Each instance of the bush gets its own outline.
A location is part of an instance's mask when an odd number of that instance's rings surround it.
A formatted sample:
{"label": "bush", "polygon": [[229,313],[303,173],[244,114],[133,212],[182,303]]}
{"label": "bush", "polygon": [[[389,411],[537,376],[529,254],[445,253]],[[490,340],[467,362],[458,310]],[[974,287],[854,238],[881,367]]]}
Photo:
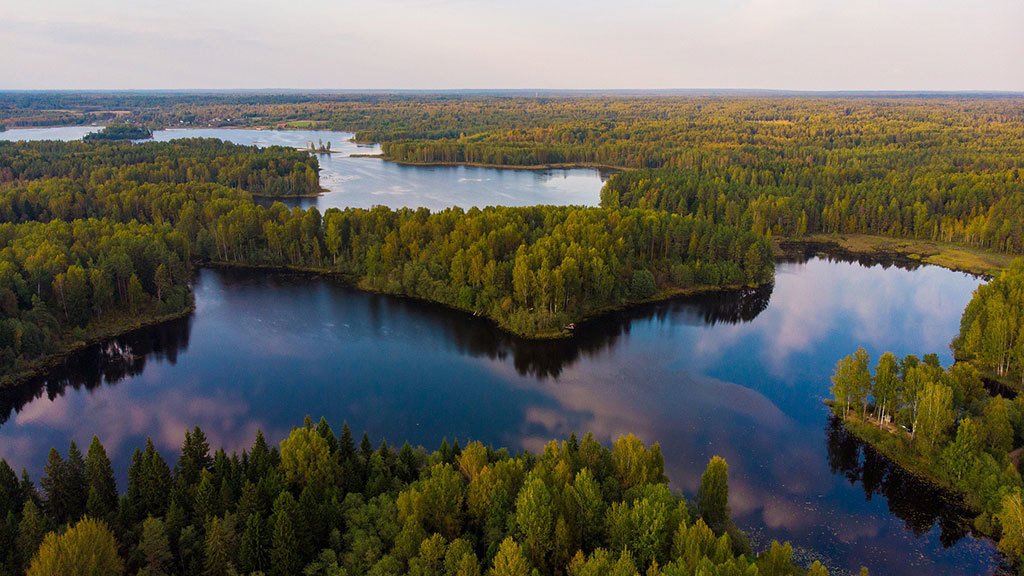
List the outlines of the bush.
{"label": "bush", "polygon": [[644,269],[634,270],[630,293],[630,298],[637,300],[645,299],[651,297],[657,292],[657,288],[653,274],[648,270]]}

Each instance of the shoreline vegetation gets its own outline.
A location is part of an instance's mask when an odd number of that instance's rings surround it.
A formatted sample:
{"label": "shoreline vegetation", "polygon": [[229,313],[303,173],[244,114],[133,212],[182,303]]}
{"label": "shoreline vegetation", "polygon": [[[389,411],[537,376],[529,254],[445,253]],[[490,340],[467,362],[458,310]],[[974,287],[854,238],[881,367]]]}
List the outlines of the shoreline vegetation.
{"label": "shoreline vegetation", "polygon": [[547,163],[537,164],[507,164],[465,161],[412,161],[396,159],[383,153],[372,155],[368,154],[364,155],[353,154],[349,157],[378,157],[395,164],[407,166],[439,167],[448,166],[461,166],[513,170],[532,170],[537,171],[561,169],[583,169],[590,168],[612,173],[618,173],[630,170],[624,167],[597,163],[586,162]]}
{"label": "shoreline vegetation", "polygon": [[64,339],[69,341],[59,344],[57,350],[35,360],[30,364],[20,368],[17,372],[0,376],[0,390],[17,387],[47,374],[70,356],[86,348],[130,333],[145,328],[186,317],[195,311],[194,299],[190,296],[190,300],[186,307],[178,311],[164,312],[152,310],[141,315],[124,315],[118,318],[105,318],[101,321],[89,326],[78,335],[67,335]]}
{"label": "shoreline vegetation", "polygon": [[120,490],[105,446],[94,436],[85,454],[72,440],[65,454],[52,447],[37,489],[26,471],[20,480],[6,460],[0,460],[0,509],[8,545],[0,548],[0,568],[6,573],[49,574],[250,574],[290,575],[398,574],[461,576],[594,576],[682,576],[687,574],[828,576],[828,571],[819,561],[805,567],[795,563],[791,544],[775,542],[756,552],[731,519],[728,464],[721,457],[713,456],[700,476],[698,492],[690,498],[670,489],[659,444],[646,445],[633,434],[619,436],[608,449],[590,434],[549,441],[539,454],[444,440],[436,451],[381,441],[377,449],[365,432],[358,444],[346,422],[337,435],[323,417],[316,424],[308,417],[275,447],[257,430],[253,444],[241,453],[213,450],[199,426],[186,431],[179,457],[172,468],[149,439],[135,450],[128,472],[127,490]]}
{"label": "shoreline vegetation", "polygon": [[[769,242],[762,235],[718,224],[711,219],[636,208],[539,207],[429,210],[353,209],[288,209],[281,203],[259,206],[244,189],[272,197],[320,190],[315,155],[282,148],[259,149],[212,140],[190,139],[146,144],[24,142],[0,144],[0,169],[11,175],[11,183],[0,187],[0,238],[12,249],[1,252],[0,301],[9,317],[0,327],[0,348],[8,371],[53,351],[53,337],[106,313],[108,302],[141,302],[148,298],[164,301],[171,290],[186,293],[190,266],[213,262],[337,272],[356,279],[359,288],[434,301],[490,319],[507,331],[527,337],[564,336],[566,327],[596,312],[692,289],[761,284],[772,281],[774,266]],[[92,255],[79,251],[82,234],[93,234]],[[107,238],[128,244],[119,255]],[[155,268],[160,252],[167,261]]]}
{"label": "shoreline vegetation", "polygon": [[[979,275],[993,275],[999,270],[991,266],[1003,264],[1002,255],[982,254],[995,257],[981,267],[968,270],[947,266],[935,261],[910,257],[909,254],[921,254],[924,248],[936,247],[935,243],[877,237],[849,236],[838,238],[822,235],[799,239],[782,239],[775,244],[776,258],[797,257],[802,258],[808,256],[808,249],[830,258],[853,259],[863,257],[888,261],[901,258],[910,263],[916,262]],[[481,315],[473,310],[427,298],[375,288],[355,276],[327,268],[252,264],[223,261],[209,261],[200,265],[204,267],[306,274],[334,278],[353,288],[367,292],[424,302],[476,317]],[[736,284],[723,286],[698,286],[687,288],[676,287],[661,289],[654,295],[640,300],[632,300],[591,311],[573,322],[579,330],[587,322],[615,312],[646,304],[716,292],[725,293],[751,288],[751,285]],[[69,354],[84,346],[76,346],[57,353],[52,357],[40,359],[37,367],[25,369],[12,380],[8,377],[0,378],[0,388],[16,385],[44,374]],[[135,325],[129,323],[121,329],[108,330],[102,335],[89,338],[86,345],[113,338],[143,327],[182,317],[192,312],[192,305],[187,309]],[[482,317],[498,329],[517,337],[529,340],[554,340],[573,337],[574,332],[563,328],[529,335],[517,333],[491,318]],[[958,252],[963,249],[950,246]]]}
{"label": "shoreline vegetation", "polygon": [[[882,355],[872,373],[868,353],[862,348],[837,363],[832,379],[832,411],[847,430],[912,474],[961,497],[963,505],[975,515],[972,529],[996,542],[1017,569],[1024,567],[1024,460],[1024,394],[1016,394],[1024,377],[1024,258],[1018,258],[989,282],[980,286],[963,312],[960,332],[951,344],[956,362],[943,370],[935,353],[919,359],[912,354],[900,359],[888,352]],[[1015,393],[1005,397],[984,381],[994,375]]]}

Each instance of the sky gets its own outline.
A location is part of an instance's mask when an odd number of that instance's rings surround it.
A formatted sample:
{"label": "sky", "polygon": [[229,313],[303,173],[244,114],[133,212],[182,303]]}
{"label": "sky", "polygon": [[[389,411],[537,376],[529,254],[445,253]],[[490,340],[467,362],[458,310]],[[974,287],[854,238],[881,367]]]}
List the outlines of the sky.
{"label": "sky", "polygon": [[1024,91],[1024,0],[319,0],[0,0],[0,89],[770,89],[793,90],[979,90]]}

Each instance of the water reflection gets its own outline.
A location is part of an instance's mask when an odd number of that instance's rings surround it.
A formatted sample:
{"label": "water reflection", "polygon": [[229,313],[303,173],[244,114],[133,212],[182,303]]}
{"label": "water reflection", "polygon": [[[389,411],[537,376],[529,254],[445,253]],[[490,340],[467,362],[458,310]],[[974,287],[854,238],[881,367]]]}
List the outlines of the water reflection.
{"label": "water reflection", "polygon": [[948,548],[972,532],[973,515],[958,502],[956,496],[938,488],[906,472],[885,456],[846,430],[837,418],[829,418],[825,429],[829,464],[832,472],[843,476],[853,485],[860,485],[867,500],[877,495],[884,496],[890,512],[905,522],[907,528],[917,535],[924,535],[938,525],[939,539],[943,546]]}
{"label": "water reflection", "polygon": [[[503,361],[509,358],[520,376],[557,378],[566,367],[601,350],[613,348],[620,337],[629,333],[632,321],[654,318],[664,321],[670,314],[675,321],[690,324],[707,324],[749,322],[767,307],[773,286],[701,295],[647,304],[607,314],[582,324],[575,338],[550,341],[526,340],[497,329],[489,322],[431,303],[359,292],[342,285],[332,286],[340,295],[365,298],[375,325],[381,327],[382,308],[388,308],[387,315],[402,314],[412,316],[442,331],[444,340],[451,343],[461,354]],[[90,391],[104,384],[114,385],[124,379],[142,374],[148,362],[165,362],[174,365],[180,352],[187,350],[193,318],[191,314],[186,317],[137,330],[76,352],[45,376],[3,391],[0,395],[0,427],[7,422],[11,414],[44,395],[51,401],[64,394],[67,388]],[[303,274],[275,274],[267,280],[271,285],[281,288],[304,283],[309,277]],[[226,288],[262,277],[260,272],[235,271],[224,277]]]}
{"label": "water reflection", "polygon": [[114,385],[124,379],[142,374],[148,363],[165,361],[175,365],[179,353],[187,349],[192,319],[190,315],[186,317],[137,330],[86,348],[70,355],[56,368],[41,378],[4,390],[0,394],[0,426],[5,425],[13,412],[18,412],[27,404],[44,396],[51,401],[65,394],[66,389],[92,391],[105,384]]}
{"label": "water reflection", "polygon": [[[900,355],[935,350],[948,363],[948,344],[978,278],[935,268],[886,268],[813,258],[779,264],[774,287],[669,301],[620,312],[581,324],[571,341],[532,343],[509,337],[481,319],[420,302],[361,293],[322,277],[201,270],[195,284],[197,310],[181,339],[166,339],[141,370],[112,371],[116,386],[95,385],[105,369],[87,368],[77,387],[23,392],[7,406],[14,412],[0,428],[0,456],[39,474],[49,445],[65,446],[71,437],[82,444],[97,432],[123,475],[131,450],[151,434],[159,449],[173,459],[187,426],[201,425],[214,444],[237,450],[250,445],[258,427],[275,442],[308,413],[394,440],[436,447],[442,437],[472,438],[514,449],[537,449],[552,438],[590,430],[604,443],[630,431],[648,442],[660,441],[673,487],[693,496],[708,457],[717,454],[729,461],[733,515],[757,544],[775,538],[793,541],[801,560],[822,559],[838,573],[854,573],[865,563],[873,574],[989,574],[999,562],[990,545],[969,535],[949,545],[959,534],[922,521],[916,532],[890,512],[890,494],[902,497],[894,506],[910,510],[915,492],[882,492],[870,500],[831,463],[826,433],[828,377],[837,360],[863,343],[874,358],[887,349]],[[931,496],[920,493],[926,511]]]}

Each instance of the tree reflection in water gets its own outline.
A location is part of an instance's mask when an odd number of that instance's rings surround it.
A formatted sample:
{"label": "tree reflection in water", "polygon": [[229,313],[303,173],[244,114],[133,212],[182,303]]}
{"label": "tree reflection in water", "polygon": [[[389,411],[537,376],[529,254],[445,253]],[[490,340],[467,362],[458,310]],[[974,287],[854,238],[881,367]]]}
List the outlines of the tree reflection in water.
{"label": "tree reflection in water", "polygon": [[[687,297],[646,304],[612,312],[580,324],[572,338],[544,341],[524,340],[496,328],[491,322],[434,304],[389,296],[362,293],[343,286],[336,286],[340,297],[353,293],[369,299],[370,311],[396,307],[431,324],[444,332],[442,340],[452,343],[462,354],[503,360],[510,357],[517,372],[525,376],[557,378],[565,368],[578,360],[614,346],[623,335],[628,335],[632,322],[654,318],[662,322],[671,316],[674,321],[695,324],[708,324],[749,322],[768,307],[773,286],[768,286]],[[126,378],[142,374],[148,360],[166,360],[174,365],[179,353],[187,349],[193,317],[190,316],[134,331],[73,353],[57,367],[44,376],[0,392],[0,426],[4,425],[12,415],[45,393],[51,400],[63,394],[67,388],[92,390],[104,384],[113,385]],[[301,274],[273,274],[272,281],[284,283],[302,282]],[[224,276],[226,286],[243,279],[252,273],[236,271]],[[119,350],[130,352],[126,357]]]}
{"label": "tree reflection in water", "polygon": [[830,417],[825,429],[829,465],[832,472],[845,477],[853,486],[860,482],[867,500],[878,494],[886,498],[890,512],[903,521],[908,529],[918,536],[928,533],[937,522],[940,529],[940,542],[947,548],[972,533],[973,514],[960,504],[956,495],[908,473],[884,455],[848,431],[836,417]]}
{"label": "tree reflection in water", "polygon": [[69,388],[76,390],[93,390],[104,384],[113,385],[128,377],[136,376],[144,371],[147,361],[154,360],[166,360],[172,364],[176,363],[179,353],[187,349],[193,316],[189,316],[133,331],[118,337],[85,348],[70,355],[59,365],[44,376],[26,382],[18,386],[0,390],[0,426],[4,425],[12,415],[34,400],[45,394],[51,400],[62,395]]}

